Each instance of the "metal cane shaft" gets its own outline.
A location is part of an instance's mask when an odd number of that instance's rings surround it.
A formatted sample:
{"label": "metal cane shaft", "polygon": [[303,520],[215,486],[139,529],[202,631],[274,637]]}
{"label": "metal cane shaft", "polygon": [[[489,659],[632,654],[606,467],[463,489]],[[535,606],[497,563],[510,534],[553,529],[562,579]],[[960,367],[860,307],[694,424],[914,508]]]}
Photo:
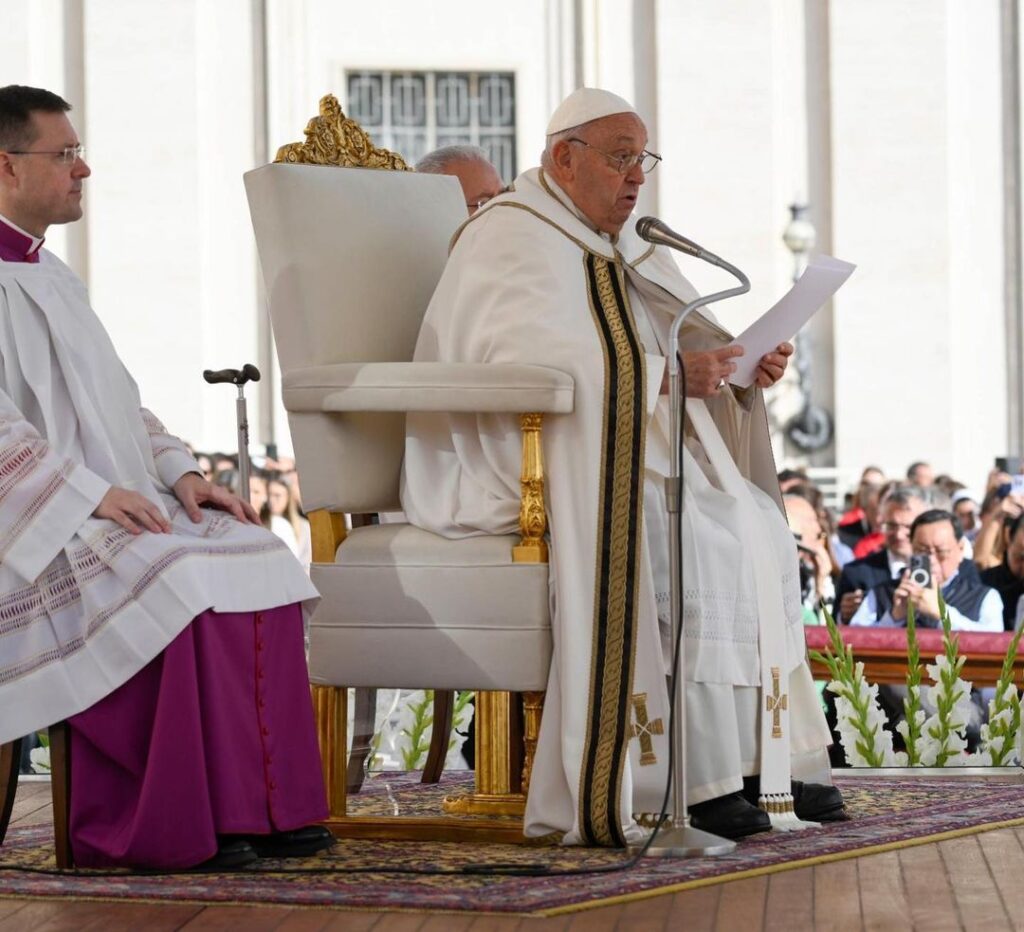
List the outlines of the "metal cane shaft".
{"label": "metal cane shaft", "polygon": [[247,406],[242,386],[239,386],[239,396],[236,401],[237,439],[239,469],[240,497],[247,502],[251,503],[250,486],[249,435],[247,415]]}

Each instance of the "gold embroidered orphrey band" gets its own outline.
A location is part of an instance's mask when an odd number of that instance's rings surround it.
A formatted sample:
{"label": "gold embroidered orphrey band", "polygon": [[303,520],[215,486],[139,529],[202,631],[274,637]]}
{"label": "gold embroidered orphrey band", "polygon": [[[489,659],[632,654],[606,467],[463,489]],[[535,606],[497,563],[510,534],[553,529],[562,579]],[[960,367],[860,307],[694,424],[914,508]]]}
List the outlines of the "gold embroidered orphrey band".
{"label": "gold embroidered orphrey band", "polygon": [[625,845],[619,813],[622,779],[631,731],[631,699],[638,621],[638,597],[643,509],[643,472],[646,420],[644,355],[626,295],[624,275],[619,264],[586,250],[584,260],[590,309],[603,349],[605,364],[605,389],[600,482],[589,705],[579,793],[579,826],[585,844],[620,847]]}

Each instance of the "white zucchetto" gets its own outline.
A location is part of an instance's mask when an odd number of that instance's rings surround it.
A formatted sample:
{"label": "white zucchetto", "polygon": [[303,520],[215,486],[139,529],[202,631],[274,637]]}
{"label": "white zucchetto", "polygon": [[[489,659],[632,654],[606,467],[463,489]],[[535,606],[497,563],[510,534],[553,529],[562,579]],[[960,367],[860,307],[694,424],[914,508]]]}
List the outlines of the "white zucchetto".
{"label": "white zucchetto", "polygon": [[576,90],[569,94],[556,109],[551,117],[546,130],[547,136],[605,117],[622,113],[630,113],[639,115],[634,107],[623,98],[611,92],[600,89],[583,87]]}

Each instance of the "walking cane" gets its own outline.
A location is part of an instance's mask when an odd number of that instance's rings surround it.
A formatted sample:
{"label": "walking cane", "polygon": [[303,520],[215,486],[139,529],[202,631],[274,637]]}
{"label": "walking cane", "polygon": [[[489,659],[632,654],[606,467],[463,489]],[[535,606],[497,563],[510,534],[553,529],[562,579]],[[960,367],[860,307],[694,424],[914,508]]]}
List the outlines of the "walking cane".
{"label": "walking cane", "polygon": [[236,385],[238,389],[238,395],[236,401],[237,437],[238,450],[240,495],[246,502],[250,502],[249,475],[250,471],[249,450],[249,437],[246,400],[244,394],[244,386],[248,381],[259,382],[261,375],[257,367],[251,364],[245,364],[242,369],[204,370],[203,375],[205,381],[210,384],[229,383]]}

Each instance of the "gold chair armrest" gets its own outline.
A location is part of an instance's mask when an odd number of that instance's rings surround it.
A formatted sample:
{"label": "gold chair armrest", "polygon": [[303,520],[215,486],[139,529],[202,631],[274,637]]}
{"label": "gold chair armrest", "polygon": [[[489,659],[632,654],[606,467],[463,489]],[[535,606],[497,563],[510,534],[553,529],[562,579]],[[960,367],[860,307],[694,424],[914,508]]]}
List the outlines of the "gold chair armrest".
{"label": "gold chair armrest", "polygon": [[541,434],[543,415],[539,413],[529,413],[520,415],[522,439],[521,495],[520,524],[521,541],[513,549],[513,563],[548,563],[548,547],[544,538],[546,531],[546,514],[544,496],[544,478]]}

